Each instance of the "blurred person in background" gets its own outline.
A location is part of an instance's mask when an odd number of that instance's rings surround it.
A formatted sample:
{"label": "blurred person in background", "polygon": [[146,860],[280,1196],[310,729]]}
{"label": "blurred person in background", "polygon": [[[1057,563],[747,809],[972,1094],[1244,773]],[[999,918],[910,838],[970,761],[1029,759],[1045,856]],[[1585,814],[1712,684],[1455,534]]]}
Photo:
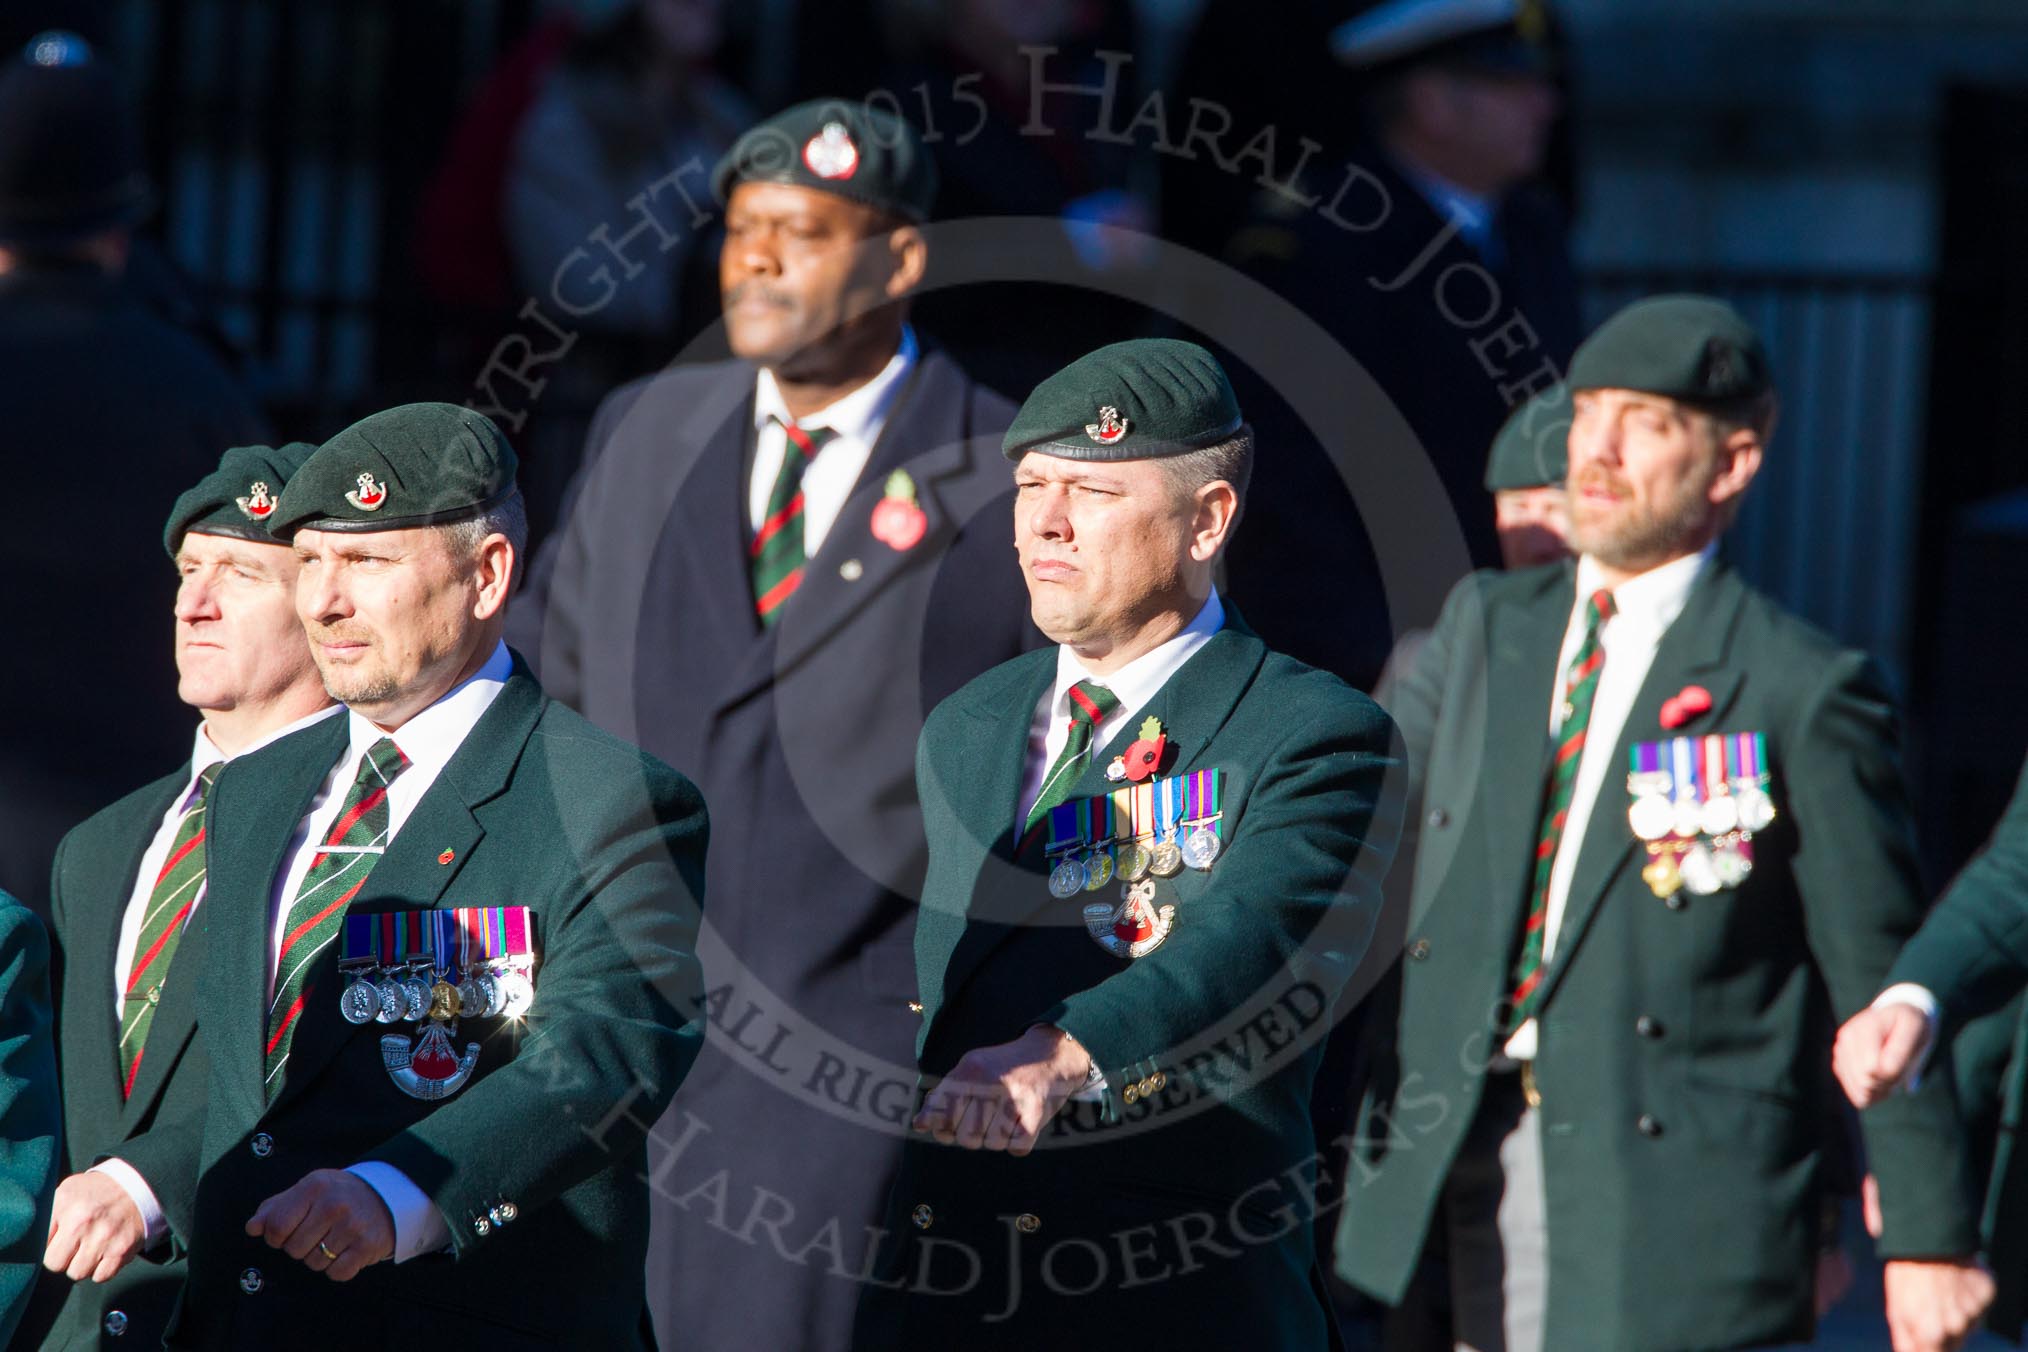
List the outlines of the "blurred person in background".
{"label": "blurred person in background", "polygon": [[0,680],[0,701],[16,715],[0,754],[0,885],[45,910],[51,856],[61,833],[130,786],[133,764],[164,765],[187,749],[159,592],[138,584],[162,567],[154,545],[159,507],[213,466],[225,446],[262,440],[265,425],[248,397],[203,342],[158,317],[120,283],[152,195],[142,166],[136,122],[113,72],[75,35],[52,32],[38,36],[0,71],[0,424],[7,432],[0,468],[14,501],[39,506],[19,519],[0,548],[0,565],[25,584],[9,588],[0,617],[8,633],[34,637],[41,657],[9,663]]}

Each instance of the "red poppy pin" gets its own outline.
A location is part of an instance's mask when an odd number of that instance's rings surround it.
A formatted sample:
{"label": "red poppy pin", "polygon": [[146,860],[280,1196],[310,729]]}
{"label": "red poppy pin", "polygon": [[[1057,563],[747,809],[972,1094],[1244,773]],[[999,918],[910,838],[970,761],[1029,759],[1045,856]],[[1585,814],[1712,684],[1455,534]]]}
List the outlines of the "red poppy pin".
{"label": "red poppy pin", "polygon": [[1121,778],[1134,783],[1144,782],[1158,771],[1167,749],[1166,734],[1158,717],[1150,716],[1140,725],[1139,736],[1108,769],[1108,778],[1116,781]]}
{"label": "red poppy pin", "polygon": [[915,486],[911,477],[905,470],[895,470],[886,481],[883,499],[875,507],[870,520],[870,531],[875,538],[896,551],[906,551],[921,541],[927,531],[927,518],[918,501]]}
{"label": "red poppy pin", "polygon": [[1666,729],[1676,729],[1710,710],[1713,703],[1710,692],[1702,686],[1693,684],[1685,687],[1675,696],[1664,701],[1660,714],[1660,724]]}

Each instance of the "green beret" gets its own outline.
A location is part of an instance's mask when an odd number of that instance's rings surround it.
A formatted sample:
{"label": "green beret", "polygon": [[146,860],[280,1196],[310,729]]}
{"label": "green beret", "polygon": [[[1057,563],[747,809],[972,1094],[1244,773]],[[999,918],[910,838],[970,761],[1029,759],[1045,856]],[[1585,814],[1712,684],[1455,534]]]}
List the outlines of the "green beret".
{"label": "green beret", "polygon": [[920,223],[930,217],[938,178],[932,157],[913,126],[895,114],[843,98],[827,98],[802,103],[781,112],[745,132],[717,164],[711,181],[719,202],[727,203],[736,184],[746,181],[781,183],[831,193]]}
{"label": "green beret", "polygon": [[451,523],[482,515],[505,503],[515,494],[517,457],[493,421],[466,407],[443,403],[417,403],[390,408],[354,423],[320,446],[290,482],[268,524],[271,535],[286,539],[297,529],[369,532]]}
{"label": "green beret", "polygon": [[1567,381],[1573,390],[1606,388],[1631,390],[1699,404],[1726,404],[1757,397],[1773,388],[1769,362],[1758,333],[1732,306],[1711,297],[1685,294],[1652,297],[1631,304],[1607,320],[1576,350]]}
{"label": "green beret", "polygon": [[229,448],[216,469],[178,497],[165,526],[162,542],[173,560],[188,532],[236,537],[265,544],[275,543],[266,526],[276,512],[278,494],[317,449],[312,443],[293,442],[274,448],[258,445]]}
{"label": "green beret", "polygon": [[1003,455],[1014,461],[1033,449],[1057,457],[1089,461],[1121,461],[1182,455],[1232,438],[1243,422],[1232,387],[1215,357],[1200,345],[1175,339],[1136,339],[1107,346],[1081,357],[1039,384],[1021,407],[1003,439]]}
{"label": "green beret", "polygon": [[1486,489],[1493,492],[1563,485],[1567,475],[1568,434],[1574,416],[1572,395],[1567,385],[1559,383],[1541,391],[1511,412],[1493,442],[1484,481]]}

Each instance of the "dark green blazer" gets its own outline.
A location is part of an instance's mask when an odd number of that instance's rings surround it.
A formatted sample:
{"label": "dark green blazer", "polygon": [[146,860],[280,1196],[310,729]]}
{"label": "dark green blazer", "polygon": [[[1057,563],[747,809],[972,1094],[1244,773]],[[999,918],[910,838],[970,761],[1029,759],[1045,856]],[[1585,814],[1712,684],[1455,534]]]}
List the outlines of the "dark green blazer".
{"label": "dark green blazer", "polygon": [[[2003,1006],[2028,983],[2028,767],[1986,849],[1963,869],[1894,965],[1887,983],[1914,982],[1932,991],[1939,1003],[1947,1036],[1957,1033],[1969,1020]],[[2028,1152],[2017,1148],[2028,1091],[2028,1063],[2018,1039],[2002,1095],[2002,1128],[1993,1164],[1988,1205],[1987,1252],[1999,1289],[1987,1323],[1995,1330],[2018,1339],[2028,1307]]]}
{"label": "dark green blazer", "polygon": [[[514,674],[414,810],[349,906],[350,913],[512,904],[531,907],[539,960],[532,1011],[518,1027],[503,1020],[466,1021],[456,1040],[482,1042],[478,1072],[460,1092],[433,1104],[405,1096],[382,1067],[379,1024],[349,1025],[340,1017],[336,945],[304,1005],[281,1092],[267,1104],[262,1078],[271,891],[288,861],[290,839],[348,740],[348,719],[336,718],[231,762],[214,787],[209,826],[217,841],[199,921],[206,935],[196,1020],[211,1068],[204,1114],[160,1123],[119,1150],[153,1184],[190,1263],[168,1347],[349,1348],[415,1341],[505,1348],[642,1346],[642,1267],[648,1233],[644,1133],[675,1090],[698,1049],[701,976],[694,954],[706,833],[704,805],[686,779],[549,700],[517,658]],[[348,1285],[331,1282],[242,1230],[261,1202],[319,1168],[343,1168],[367,1159],[397,1166],[449,1222],[452,1250],[369,1268]]]}
{"label": "dark green blazer", "polygon": [[[1870,1002],[1922,911],[1892,705],[1863,654],[1840,648],[1714,563],[1701,577],[1659,647],[1617,745],[1577,862],[1556,956],[1543,981],[1538,1061],[1550,1257],[1546,1344],[1563,1352],[1657,1352],[1768,1344],[1808,1338],[1823,1156],[1838,1127],[1823,1088],[1835,1021]],[[1525,909],[1549,745],[1546,724],[1560,647],[1574,600],[1573,566],[1565,564],[1461,582],[1392,709],[1408,745],[1419,835],[1398,1009],[1375,1021],[1374,1075],[1361,1109],[1336,1247],[1340,1275],[1383,1301],[1399,1301],[1415,1269],[1454,1159],[1476,1114]],[[1764,732],[1779,818],[1753,841],[1755,871],[1737,890],[1661,901],[1644,884],[1621,771],[1633,744],[1681,734]],[[1883,1256],[1966,1254],[1976,1242],[1949,1075],[1865,1118],[1865,1143],[1886,1210]],[[1709,690],[1713,707],[1673,731],[1659,724],[1662,703],[1690,683]]]}
{"label": "dark green blazer", "polygon": [[[945,1075],[967,1051],[1012,1040],[1036,1022],[1056,1023],[1084,1046],[1108,1077],[1106,1103],[1067,1103],[1030,1157],[963,1151],[913,1136],[906,1145],[872,1285],[862,1295],[856,1347],[1089,1346],[1117,1330],[1134,1346],[1323,1348],[1329,1339],[1308,1224],[1315,1159],[1308,1104],[1331,999],[1369,934],[1398,822],[1385,805],[1391,729],[1378,707],[1334,678],[1273,653],[1234,621],[1191,657],[1147,704],[1175,747],[1174,773],[1221,768],[1224,848],[1211,870],[1163,881],[1156,901],[1176,907],[1167,941],[1135,961],[1115,958],[1087,935],[1083,904],[1117,899],[1118,885],[1065,902],[1048,893],[1041,853],[1014,840],[1032,713],[1055,677],[1056,650],[1042,650],[990,670],[934,710],[918,743],[918,777],[931,855],[915,945],[923,1017],[918,1060],[927,1077]],[[1139,716],[1096,756],[1074,796],[1108,793],[1103,767],[1137,736]]]}
{"label": "dark green blazer", "polygon": [[8,1343],[36,1287],[57,1176],[60,1109],[54,1051],[50,1034],[49,944],[41,922],[9,894],[0,891],[0,1346]]}
{"label": "dark green blazer", "polygon": [[[119,1151],[122,1143],[164,1116],[172,1118],[201,1109],[209,1072],[195,1039],[195,980],[166,980],[132,1095],[121,1095],[124,1067],[118,1052],[119,1026],[111,995],[120,926],[144,855],[172,802],[190,783],[187,765],[100,811],[70,832],[59,847],[51,883],[53,936],[58,957],[58,1033],[65,1128],[66,1172],[76,1173]],[[153,1261],[129,1263],[110,1283],[70,1282],[60,1315],[43,1345],[46,1349],[121,1348],[159,1345],[184,1275],[181,1255],[167,1249]],[[179,943],[171,973],[195,973],[201,965],[202,926],[191,926]]]}

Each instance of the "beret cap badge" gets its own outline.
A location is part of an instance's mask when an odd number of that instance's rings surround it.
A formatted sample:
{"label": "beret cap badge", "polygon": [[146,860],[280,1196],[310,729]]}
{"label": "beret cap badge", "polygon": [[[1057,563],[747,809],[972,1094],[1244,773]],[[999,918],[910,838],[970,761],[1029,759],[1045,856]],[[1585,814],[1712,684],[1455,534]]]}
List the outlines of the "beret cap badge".
{"label": "beret cap badge", "polygon": [[847,128],[841,121],[826,122],[820,132],[805,143],[802,154],[806,167],[821,179],[832,180],[850,179],[857,170],[860,158],[858,149]]}
{"label": "beret cap badge", "polygon": [[248,495],[235,498],[235,502],[240,512],[251,520],[260,521],[270,516],[275,509],[275,500],[271,493],[269,484],[264,481],[255,481],[250,486]]}
{"label": "beret cap badge", "polygon": [[376,481],[370,472],[361,472],[357,479],[357,489],[345,493],[346,500],[361,511],[376,511],[383,506],[387,498],[387,488]]}
{"label": "beret cap badge", "polygon": [[1098,409],[1098,422],[1085,425],[1086,435],[1101,445],[1111,445],[1120,441],[1131,428],[1131,421],[1120,416],[1117,407],[1108,405]]}

